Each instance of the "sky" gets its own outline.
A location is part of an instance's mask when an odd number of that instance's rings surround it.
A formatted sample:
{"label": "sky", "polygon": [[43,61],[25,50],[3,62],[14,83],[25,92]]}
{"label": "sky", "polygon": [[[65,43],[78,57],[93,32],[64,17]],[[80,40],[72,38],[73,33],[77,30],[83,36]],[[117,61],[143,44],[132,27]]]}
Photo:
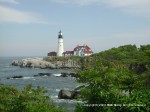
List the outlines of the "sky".
{"label": "sky", "polygon": [[143,45],[150,44],[150,0],[0,0],[0,56],[46,56],[48,52],[53,51],[57,51],[58,32],[61,30],[63,34],[64,44],[64,50],[72,50],[78,45],[88,45],[95,53],[106,50],[111,48],[129,44],[134,44],[138,46]]}

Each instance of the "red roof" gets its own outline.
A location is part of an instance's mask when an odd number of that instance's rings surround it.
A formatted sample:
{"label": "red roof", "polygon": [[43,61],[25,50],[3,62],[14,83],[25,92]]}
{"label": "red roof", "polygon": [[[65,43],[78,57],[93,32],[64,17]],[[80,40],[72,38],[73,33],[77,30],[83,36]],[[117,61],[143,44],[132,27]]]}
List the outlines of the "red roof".
{"label": "red roof", "polygon": [[94,53],[90,50],[87,50],[83,52],[86,54],[90,54]]}
{"label": "red roof", "polygon": [[90,47],[86,45],[80,46],[79,45],[75,47],[74,50],[74,51],[78,49],[84,48],[86,50],[91,50],[91,48]]}
{"label": "red roof", "polygon": [[58,54],[55,52],[50,52],[49,51],[48,56],[56,56]]}

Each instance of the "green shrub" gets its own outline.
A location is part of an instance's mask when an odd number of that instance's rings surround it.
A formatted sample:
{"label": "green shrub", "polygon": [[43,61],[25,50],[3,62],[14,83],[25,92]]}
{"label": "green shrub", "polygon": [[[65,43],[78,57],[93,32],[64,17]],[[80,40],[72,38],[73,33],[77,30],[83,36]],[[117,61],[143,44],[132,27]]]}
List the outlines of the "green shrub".
{"label": "green shrub", "polygon": [[31,87],[33,86],[29,85],[24,88],[24,90],[20,91],[14,87],[7,86],[1,85],[0,86],[0,111],[3,112],[63,112],[65,111],[61,109],[55,106],[55,105],[50,98],[50,97],[45,95],[47,91],[42,87],[33,88]]}

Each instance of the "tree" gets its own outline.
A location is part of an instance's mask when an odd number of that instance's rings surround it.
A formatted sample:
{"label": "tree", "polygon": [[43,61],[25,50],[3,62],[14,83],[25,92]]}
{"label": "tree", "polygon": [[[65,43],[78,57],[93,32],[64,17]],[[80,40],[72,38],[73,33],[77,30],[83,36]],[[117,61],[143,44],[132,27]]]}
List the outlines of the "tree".
{"label": "tree", "polygon": [[[109,66],[104,66],[102,62],[100,60],[94,63],[96,64],[90,69],[85,69],[77,73],[81,76],[78,80],[80,82],[86,83],[87,86],[85,88],[81,89],[81,98],[84,103],[85,104],[78,104],[76,107],[75,112],[108,112],[137,111],[150,111],[149,106],[150,102],[149,98],[150,94],[150,90],[145,84],[146,81],[144,76],[140,75],[138,75],[133,71],[127,69],[129,68],[125,67],[122,67],[122,65],[115,66],[113,64],[109,64]],[[144,105],[142,106],[136,106],[138,105]],[[120,104],[116,106],[115,104]]]}

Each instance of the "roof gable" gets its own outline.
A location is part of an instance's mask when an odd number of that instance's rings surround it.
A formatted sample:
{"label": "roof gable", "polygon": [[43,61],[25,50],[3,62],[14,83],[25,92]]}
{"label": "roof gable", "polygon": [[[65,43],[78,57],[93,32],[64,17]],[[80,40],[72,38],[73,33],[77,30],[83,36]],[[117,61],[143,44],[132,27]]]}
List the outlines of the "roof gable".
{"label": "roof gable", "polygon": [[86,45],[80,46],[79,45],[75,47],[74,50],[74,51],[82,49],[87,50],[91,50],[91,48],[90,47]]}

